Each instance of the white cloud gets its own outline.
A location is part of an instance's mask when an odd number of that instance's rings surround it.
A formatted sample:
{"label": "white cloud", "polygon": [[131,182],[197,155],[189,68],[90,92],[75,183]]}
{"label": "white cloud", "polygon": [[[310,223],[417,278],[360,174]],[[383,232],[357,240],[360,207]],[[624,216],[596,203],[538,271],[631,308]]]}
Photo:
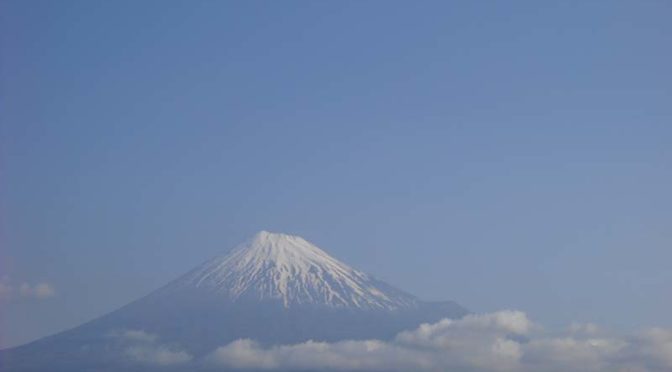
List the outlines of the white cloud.
{"label": "white cloud", "polygon": [[622,337],[601,335],[599,328],[592,324],[574,324],[566,334],[554,335],[544,332],[541,327],[531,322],[524,313],[517,311],[503,311],[480,315],[470,315],[458,320],[444,320],[431,324],[424,324],[416,329],[400,333],[393,341],[386,342],[378,340],[348,341],[329,343],[311,341],[299,344],[264,347],[251,340],[239,340],[219,348],[206,358],[211,365],[227,368],[267,370],[283,369],[290,370],[409,371],[461,371],[562,372],[566,371],[601,372],[611,371],[624,372],[646,371],[659,372],[672,370],[672,330],[652,329],[639,334]]}
{"label": "white cloud", "polygon": [[216,350],[208,359],[211,364],[238,369],[259,369],[266,370],[281,369],[302,370],[323,369],[346,370],[392,370],[389,365],[395,365],[394,370],[417,370],[419,366],[424,366],[427,355],[422,351],[413,351],[388,343],[376,340],[354,341],[347,341],[332,343],[316,342],[310,341],[300,344],[279,346],[265,349],[252,340],[238,340]]}
{"label": "white cloud", "polygon": [[48,283],[39,283],[32,286],[27,283],[22,283],[19,288],[19,292],[22,297],[29,298],[40,299],[44,299],[55,296],[55,291],[53,287]]}
{"label": "white cloud", "polygon": [[130,341],[137,341],[153,343],[158,339],[158,336],[154,334],[146,332],[142,330],[125,330],[117,334],[119,338],[120,337]]}
{"label": "white cloud", "polygon": [[0,280],[0,299],[5,299],[20,298],[41,300],[56,296],[56,292],[54,288],[51,284],[44,282],[38,283],[34,285],[25,282],[18,286],[12,284],[7,277]]}
{"label": "white cloud", "polygon": [[627,346],[619,357],[621,361],[629,365],[646,367],[646,370],[656,371],[661,370],[672,371],[672,329],[652,328],[631,337]]}
{"label": "white cloud", "polygon": [[158,335],[141,330],[122,330],[109,333],[109,337],[116,338],[121,343],[123,355],[130,360],[139,363],[162,366],[166,366],[186,363],[194,359],[189,353],[176,347],[173,347],[159,343],[159,339]]}
{"label": "white cloud", "polygon": [[571,334],[575,334],[594,335],[600,332],[600,328],[596,324],[590,323],[582,323],[574,322],[569,326],[568,330]]}
{"label": "white cloud", "polygon": [[579,370],[584,371],[615,371],[620,368],[611,361],[628,345],[623,340],[615,338],[593,338],[581,339],[567,336],[555,338],[541,338],[530,341],[525,347],[525,365],[528,370],[553,371]]}
{"label": "white cloud", "polygon": [[132,346],[125,349],[125,355],[136,361],[144,363],[165,366],[169,365],[182,364],[188,362],[192,359],[192,356],[183,350],[173,350],[162,346],[152,345],[139,345],[135,346]]}

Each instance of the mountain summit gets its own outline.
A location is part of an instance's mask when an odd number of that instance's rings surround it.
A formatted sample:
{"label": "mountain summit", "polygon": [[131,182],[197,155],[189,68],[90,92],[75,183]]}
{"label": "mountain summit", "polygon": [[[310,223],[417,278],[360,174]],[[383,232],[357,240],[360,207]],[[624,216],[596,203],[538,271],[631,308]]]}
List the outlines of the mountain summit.
{"label": "mountain summit", "polygon": [[174,285],[180,288],[194,287],[225,296],[232,300],[274,300],[281,301],[284,307],[300,305],[322,305],[335,308],[349,308],[391,310],[415,307],[418,301],[412,296],[394,289],[341,262],[301,237],[284,234],[261,231],[250,240],[237,247],[229,254],[212,259],[185,276]]}
{"label": "mountain summit", "polygon": [[[161,340],[162,345],[180,347],[186,354],[177,355],[183,359],[187,356],[200,360],[221,346],[240,339],[251,339],[267,346],[309,341],[331,341],[373,339],[390,339],[401,331],[414,328],[420,324],[466,315],[466,310],[454,302],[424,302],[341,262],[301,237],[262,231],[227,254],[211,259],[160,289],[117,310],[73,329],[9,350],[0,351],[0,368],[5,372],[22,372],[121,371],[146,372],[152,369],[136,360],[144,355],[142,347],[153,346],[146,340]],[[200,370],[195,364],[184,370]],[[130,337],[136,344],[128,344]]]}

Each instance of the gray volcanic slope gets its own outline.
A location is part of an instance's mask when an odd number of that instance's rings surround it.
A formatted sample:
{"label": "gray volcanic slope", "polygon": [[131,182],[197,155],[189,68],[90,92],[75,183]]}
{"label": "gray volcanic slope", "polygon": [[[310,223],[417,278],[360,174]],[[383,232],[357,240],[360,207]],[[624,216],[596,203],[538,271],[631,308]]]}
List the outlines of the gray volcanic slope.
{"label": "gray volcanic slope", "polygon": [[[160,289],[107,315],[75,328],[19,347],[0,352],[0,369],[7,372],[22,371],[144,371],[155,370],[148,364],[137,363],[140,351],[132,347],[134,342],[152,343],[159,338],[165,350],[184,350],[184,354],[167,352],[165,357],[191,359],[187,370],[206,369],[197,362],[218,347],[241,338],[254,339],[265,345],[295,343],[310,340],[335,341],[349,339],[392,338],[397,332],[415,327],[421,323],[464,316],[468,311],[453,302],[425,302],[348,266],[300,237],[262,231],[226,255],[214,258]],[[159,370],[185,370],[164,365]]]}

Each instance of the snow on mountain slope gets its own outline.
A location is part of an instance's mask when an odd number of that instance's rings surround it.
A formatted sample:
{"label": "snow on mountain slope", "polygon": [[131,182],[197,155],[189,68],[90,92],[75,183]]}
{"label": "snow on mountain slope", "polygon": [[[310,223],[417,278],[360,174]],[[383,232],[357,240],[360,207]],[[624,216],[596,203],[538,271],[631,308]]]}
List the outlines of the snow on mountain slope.
{"label": "snow on mountain slope", "polygon": [[395,289],[339,261],[301,237],[262,231],[257,234],[249,241],[239,246],[229,254],[212,259],[173,283],[172,287],[186,289],[195,287],[217,295],[225,296],[234,301],[242,299],[273,300],[281,301],[286,308],[295,305],[316,305],[340,308],[379,310],[392,310],[414,308],[418,302],[415,297]]}
{"label": "snow on mountain slope", "polygon": [[[186,368],[171,368],[164,366],[154,369],[146,363],[129,360],[129,350],[166,351],[160,347],[178,347],[196,360],[201,360],[219,347],[241,339],[252,339],[267,347],[280,344],[297,344],[312,340],[330,342],[348,340],[391,339],[400,332],[442,319],[462,317],[468,312],[453,301],[425,302],[392,287],[344,264],[300,237],[262,232],[227,255],[214,258],[160,289],[123,307],[77,327],[10,350],[0,351],[0,368],[3,372],[152,371],[203,370],[198,362]],[[135,345],[111,336],[130,330],[139,330],[161,340],[161,345],[147,344]]]}

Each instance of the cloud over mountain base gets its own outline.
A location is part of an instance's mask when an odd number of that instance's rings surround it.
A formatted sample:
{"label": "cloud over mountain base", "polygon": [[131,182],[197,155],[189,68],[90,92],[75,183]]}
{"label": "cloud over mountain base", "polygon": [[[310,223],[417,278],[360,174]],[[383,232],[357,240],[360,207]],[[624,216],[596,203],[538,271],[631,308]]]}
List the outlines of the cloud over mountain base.
{"label": "cloud over mountain base", "polygon": [[525,313],[517,311],[502,311],[489,314],[467,316],[458,320],[444,320],[431,324],[424,324],[416,329],[400,333],[391,341],[372,340],[358,341],[353,340],[330,343],[310,341],[292,345],[281,345],[265,348],[252,340],[239,340],[218,348],[204,362],[215,369],[294,370],[400,371],[521,371],[525,372],[604,371],[634,372],[645,371],[672,371],[672,330],[654,328],[632,335],[618,336],[602,332],[594,325],[573,324],[564,334],[550,334],[528,319]]}

